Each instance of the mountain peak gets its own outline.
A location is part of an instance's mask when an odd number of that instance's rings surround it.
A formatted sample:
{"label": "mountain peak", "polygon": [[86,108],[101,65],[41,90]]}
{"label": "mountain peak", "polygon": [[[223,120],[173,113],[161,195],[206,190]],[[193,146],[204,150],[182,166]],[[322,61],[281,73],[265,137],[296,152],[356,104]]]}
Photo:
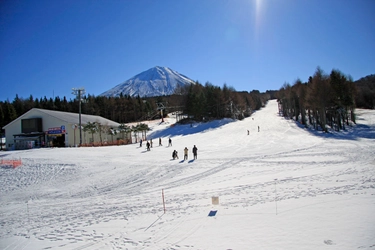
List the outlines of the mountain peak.
{"label": "mountain peak", "polygon": [[118,96],[122,93],[124,95],[146,97],[157,96],[170,95],[174,93],[177,87],[182,87],[186,85],[194,84],[194,81],[187,77],[167,67],[155,66],[133,77],[126,81],[103,93],[100,96],[114,97]]}

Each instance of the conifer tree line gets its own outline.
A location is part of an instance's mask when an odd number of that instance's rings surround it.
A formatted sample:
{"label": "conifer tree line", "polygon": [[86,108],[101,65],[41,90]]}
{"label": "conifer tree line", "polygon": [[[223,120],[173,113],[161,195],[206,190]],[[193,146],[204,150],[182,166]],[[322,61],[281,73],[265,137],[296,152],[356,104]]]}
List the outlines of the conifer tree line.
{"label": "conifer tree line", "polygon": [[373,74],[363,77],[356,81],[355,82],[358,92],[358,93],[356,97],[356,106],[359,108],[371,109],[375,109],[375,74]]}
{"label": "conifer tree line", "polygon": [[[228,117],[238,119],[242,119],[251,115],[255,110],[259,110],[270,99],[278,99],[281,115],[301,122],[305,126],[311,125],[327,132],[327,125],[337,130],[345,129],[350,121],[355,122],[354,110],[356,106],[363,108],[375,108],[375,74],[362,78],[354,83],[350,77],[337,70],[332,70],[328,76],[318,67],[313,76],[309,77],[308,82],[304,83],[297,79],[293,85],[285,84],[279,91],[268,91],[261,93],[257,90],[239,92],[225,84],[221,87],[215,86],[209,82],[202,84],[197,82],[184,88],[176,89],[175,94],[169,96],[149,97],[145,98],[122,95],[115,97],[108,97],[89,95],[83,97],[82,108],[82,114],[97,115],[115,121],[121,124],[161,118],[159,104],[163,104],[164,109],[164,115],[172,112],[179,111],[188,116],[190,120],[203,121]],[[9,123],[33,108],[37,108],[75,113],[79,113],[79,104],[77,100],[57,97],[53,98],[35,98],[31,95],[27,98],[20,98],[17,94],[13,101],[0,101],[0,128]]]}
{"label": "conifer tree line", "polygon": [[[121,124],[144,121],[145,120],[160,119],[161,112],[158,109],[160,103],[164,108],[164,115],[171,112],[180,111],[191,119],[199,121],[229,117],[240,119],[251,115],[252,112],[261,108],[267,101],[270,97],[272,93],[261,93],[256,90],[250,92],[238,92],[224,84],[224,87],[217,87],[208,82],[204,86],[199,81],[184,88],[176,89],[175,94],[168,96],[150,97],[144,98],[138,97],[132,97],[120,94],[118,97],[109,97],[89,95],[83,97],[81,108],[82,114],[97,115],[117,122]],[[44,97],[39,99],[32,96],[28,98],[20,98],[17,94],[13,101],[0,101],[0,128],[11,122],[31,109],[36,108],[77,113],[79,112],[79,102],[74,99],[67,100],[65,96],[61,99],[60,97],[50,98]]]}
{"label": "conifer tree line", "polygon": [[345,126],[349,125],[349,121],[355,122],[355,118],[354,111],[356,106],[355,101],[357,93],[357,89],[350,76],[347,76],[338,70],[332,70],[329,75],[325,74],[318,66],[313,76],[309,77],[308,82],[304,83],[300,80],[296,80],[293,86],[286,84],[279,90],[277,94],[279,105],[279,112],[284,116],[295,120],[306,126],[311,125],[316,129],[320,129],[326,132],[328,131],[328,126],[338,131],[345,129]]}
{"label": "conifer tree line", "polygon": [[190,85],[185,91],[184,100],[181,101],[184,108],[184,113],[189,115],[192,119],[200,121],[210,119],[232,118],[237,119],[242,119],[250,116],[252,112],[259,109],[265,105],[268,100],[272,98],[272,91],[264,93],[260,93],[257,89],[250,92],[238,92],[232,87],[228,87],[225,83],[221,89],[221,87],[215,86],[208,81],[204,86],[198,82],[194,85]]}

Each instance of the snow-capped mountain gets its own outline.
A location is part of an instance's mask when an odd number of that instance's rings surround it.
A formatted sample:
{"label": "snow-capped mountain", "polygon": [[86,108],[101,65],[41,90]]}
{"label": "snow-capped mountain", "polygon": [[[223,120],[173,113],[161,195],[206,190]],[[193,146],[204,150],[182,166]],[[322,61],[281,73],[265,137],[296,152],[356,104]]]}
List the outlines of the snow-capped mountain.
{"label": "snow-capped mountain", "polygon": [[194,81],[187,77],[169,68],[165,67],[156,66],[133,77],[128,80],[101,94],[100,96],[114,97],[118,96],[122,93],[124,95],[146,97],[157,96],[170,95],[174,93],[177,87],[182,87],[186,85],[194,84]]}

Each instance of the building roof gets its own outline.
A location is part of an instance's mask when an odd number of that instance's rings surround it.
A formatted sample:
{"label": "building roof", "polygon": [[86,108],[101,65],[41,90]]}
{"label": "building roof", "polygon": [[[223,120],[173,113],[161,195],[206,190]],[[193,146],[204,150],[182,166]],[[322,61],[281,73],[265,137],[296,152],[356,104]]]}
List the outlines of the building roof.
{"label": "building roof", "polygon": [[[13,123],[19,120],[23,119],[24,116],[31,113],[39,113],[54,117],[64,122],[71,124],[77,124],[78,126],[79,120],[79,114],[77,113],[64,112],[60,111],[42,109],[34,108],[24,114],[8,124],[3,127],[3,129],[4,129]],[[81,122],[83,126],[89,122],[97,122],[103,125],[106,125],[114,127],[118,127],[120,124],[111,120],[98,116],[93,115],[81,114]]]}

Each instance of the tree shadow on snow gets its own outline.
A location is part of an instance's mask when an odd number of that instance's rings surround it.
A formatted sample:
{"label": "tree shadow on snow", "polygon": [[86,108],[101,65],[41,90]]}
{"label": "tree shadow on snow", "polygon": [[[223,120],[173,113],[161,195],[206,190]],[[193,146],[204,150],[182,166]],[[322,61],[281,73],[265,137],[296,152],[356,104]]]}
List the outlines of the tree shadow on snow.
{"label": "tree shadow on snow", "polygon": [[226,118],[224,119],[207,122],[203,122],[190,124],[176,124],[173,126],[163,130],[159,130],[154,132],[152,132],[147,136],[150,138],[171,137],[181,135],[183,136],[193,134],[210,131],[210,130],[215,129],[234,121],[236,121],[232,119]]}
{"label": "tree shadow on snow", "polygon": [[345,140],[356,140],[361,138],[368,139],[375,139],[375,125],[368,125],[360,124],[346,125],[345,123],[345,130],[343,130],[337,131],[332,128],[329,128],[327,132],[322,131],[320,126],[318,130],[315,129],[311,126],[307,127],[303,125],[299,122],[291,119],[286,119],[292,121],[300,128],[305,130],[311,134],[315,136],[317,136],[325,138]]}

